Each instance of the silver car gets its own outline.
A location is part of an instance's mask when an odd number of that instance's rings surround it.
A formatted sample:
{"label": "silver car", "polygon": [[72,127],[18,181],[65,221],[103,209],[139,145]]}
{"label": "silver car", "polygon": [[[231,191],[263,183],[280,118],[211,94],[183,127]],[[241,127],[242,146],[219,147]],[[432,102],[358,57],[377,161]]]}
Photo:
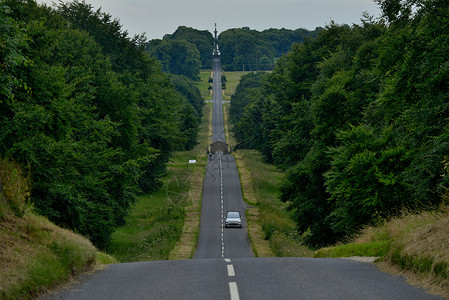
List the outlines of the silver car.
{"label": "silver car", "polygon": [[238,227],[242,228],[242,218],[239,212],[237,211],[229,211],[226,216],[225,219],[225,227]]}

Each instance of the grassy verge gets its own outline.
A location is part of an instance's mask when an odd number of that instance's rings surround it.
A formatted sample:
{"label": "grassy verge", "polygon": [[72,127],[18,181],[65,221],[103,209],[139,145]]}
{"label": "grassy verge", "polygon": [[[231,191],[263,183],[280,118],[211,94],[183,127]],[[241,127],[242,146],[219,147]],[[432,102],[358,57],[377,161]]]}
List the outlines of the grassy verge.
{"label": "grassy verge", "polygon": [[248,71],[235,71],[231,72],[223,72],[223,75],[226,76],[226,81],[227,79],[225,92],[223,97],[227,100],[229,100],[231,96],[235,93],[236,88],[239,82],[241,77],[246,74],[251,73]]}
{"label": "grassy verge", "polygon": [[25,199],[28,194],[28,184],[18,165],[4,160],[0,160],[0,205],[1,209],[0,224],[0,299],[8,299],[31,298],[43,293],[56,286],[65,282],[78,273],[99,268],[101,264],[114,262],[113,258],[99,251],[85,238],[70,231],[58,227],[46,219],[32,212],[32,208],[25,205]]}
{"label": "grassy verge", "polygon": [[309,257],[313,255],[313,251],[301,244],[301,239],[296,230],[296,226],[286,209],[286,205],[279,200],[279,187],[284,174],[271,165],[264,163],[260,153],[254,150],[238,150],[235,155],[242,184],[244,199],[250,206],[247,215],[250,238],[256,255],[261,257],[266,256],[278,256]]}
{"label": "grassy verge", "polygon": [[449,207],[445,206],[437,211],[416,214],[408,213],[401,217],[396,218],[376,227],[368,227],[350,244],[342,245],[320,249],[315,253],[314,257],[338,257],[361,256],[379,256],[379,266],[385,271],[406,276],[410,283],[429,289],[433,293],[449,298],[449,252],[447,248],[449,244]]}
{"label": "grassy verge", "polygon": [[0,234],[1,252],[1,265],[0,298],[6,298],[10,299],[31,297],[46,291],[46,289],[61,283],[72,275],[77,273],[94,264],[95,260],[96,250],[89,241],[57,227],[44,218],[29,212],[21,217],[9,217],[2,221]]}
{"label": "grassy verge", "polygon": [[331,247],[322,248],[316,251],[313,257],[320,258],[345,257],[361,256],[364,257],[382,257],[387,253],[390,248],[390,241],[374,241],[370,242],[361,244],[353,243]]}
{"label": "grassy verge", "polygon": [[197,82],[197,86],[199,89],[201,93],[201,95],[205,100],[212,99],[212,89],[209,89],[209,86],[212,86],[208,79],[212,77],[212,71],[210,70],[203,70],[201,71],[200,72],[200,81]]}
{"label": "grassy verge", "polygon": [[[167,170],[167,174],[164,178],[162,188],[156,192],[140,196],[137,203],[130,213],[124,226],[119,228],[113,233],[111,247],[106,251],[122,262],[192,258],[195,249],[198,232],[201,203],[202,182],[204,175],[206,163],[206,155],[205,151],[207,147],[209,128],[209,119],[204,117],[201,126],[199,139],[200,143],[194,150],[188,151],[176,152],[170,160]],[[211,105],[205,105],[203,113],[207,117],[211,112]],[[196,160],[196,163],[189,163],[189,160]]]}

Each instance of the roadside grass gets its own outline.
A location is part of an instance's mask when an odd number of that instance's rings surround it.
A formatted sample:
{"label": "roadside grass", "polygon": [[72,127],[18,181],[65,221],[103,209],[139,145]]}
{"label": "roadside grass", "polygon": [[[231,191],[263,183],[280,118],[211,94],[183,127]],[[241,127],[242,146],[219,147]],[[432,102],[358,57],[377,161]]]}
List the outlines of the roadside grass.
{"label": "roadside grass", "polygon": [[242,71],[224,72],[223,70],[222,75],[226,76],[226,88],[224,94],[224,99],[226,100],[230,100],[230,97],[235,93],[236,89],[241,77],[246,74],[251,73],[250,71]]}
{"label": "roadside grass", "polygon": [[102,263],[114,262],[113,258],[98,251],[89,240],[68,230],[56,226],[45,218],[34,213],[31,206],[25,203],[29,189],[27,180],[19,165],[0,158],[0,204],[2,211],[0,218],[0,299],[25,299],[37,297],[58,285],[65,283],[75,275],[85,271],[100,268]]}
{"label": "roadside grass", "polygon": [[126,224],[115,231],[112,237],[112,242],[107,252],[112,255],[120,262],[148,261],[149,260],[164,260],[168,259],[169,254],[180,236],[185,216],[183,200],[183,193],[187,190],[178,185],[174,182],[170,182],[172,177],[178,180],[176,176],[181,177],[181,174],[174,175],[169,169],[167,176],[170,180],[165,182],[161,190],[153,194],[140,196],[137,203],[132,210],[126,221]]}
{"label": "roadside grass", "polygon": [[[301,243],[301,236],[298,235],[295,224],[286,208],[286,204],[279,201],[279,187],[284,175],[284,174],[275,167],[264,162],[260,153],[254,150],[239,150],[233,154],[235,155],[242,184],[242,188],[245,200],[249,206],[247,214],[250,238],[258,256],[299,257],[311,257],[314,252]],[[266,242],[269,246],[269,251],[267,251]]]}
{"label": "roadside grass", "polygon": [[0,298],[5,299],[32,298],[69,279],[73,276],[94,266],[96,259],[96,248],[86,239],[67,230],[58,227],[45,218],[28,211],[21,217],[11,216],[1,221],[0,240],[1,245],[0,260]]}
{"label": "roadside grass", "polygon": [[213,84],[209,83],[209,79],[212,75],[213,72],[210,70],[201,70],[200,73],[200,81],[196,82],[196,84],[200,91],[202,97],[206,100],[212,99],[212,89],[209,89],[209,86],[213,86],[211,85]]}
{"label": "roadside grass", "polygon": [[417,213],[406,212],[400,217],[395,218],[375,227],[366,227],[352,243],[320,249],[314,253],[314,257],[339,257],[362,256],[372,256],[379,257],[379,266],[383,271],[405,276],[410,283],[427,289],[432,293],[449,298],[449,253],[448,249],[449,243],[449,206],[443,206],[437,210]]}
{"label": "roadside grass", "polygon": [[374,241],[360,244],[353,243],[331,247],[322,248],[316,251],[313,257],[318,258],[324,258],[347,257],[359,256],[366,257],[384,257],[390,248],[390,241]]}
{"label": "roadside grass", "polygon": [[[201,125],[199,139],[200,143],[191,151],[182,151],[174,153],[167,167],[167,174],[163,179],[163,185],[161,189],[153,193],[141,195],[126,220],[126,224],[115,231],[112,236],[112,242],[107,252],[115,257],[120,262],[178,259],[185,259],[193,257],[199,232],[199,220],[200,216],[202,184],[207,161],[205,150],[207,146],[209,130],[209,117],[204,117]],[[211,112],[211,104],[206,104],[203,108],[204,116],[209,116]],[[196,160],[196,163],[189,164],[189,160]]]}
{"label": "roadside grass", "polygon": [[366,234],[368,238],[379,236],[379,230],[382,235],[389,235],[391,242],[391,246],[384,258],[385,262],[392,264],[407,272],[405,273],[412,283],[418,284],[428,289],[449,299],[449,253],[448,249],[449,243],[449,206],[445,205],[436,211],[416,213],[407,213],[402,217],[394,219],[377,228],[368,229]]}

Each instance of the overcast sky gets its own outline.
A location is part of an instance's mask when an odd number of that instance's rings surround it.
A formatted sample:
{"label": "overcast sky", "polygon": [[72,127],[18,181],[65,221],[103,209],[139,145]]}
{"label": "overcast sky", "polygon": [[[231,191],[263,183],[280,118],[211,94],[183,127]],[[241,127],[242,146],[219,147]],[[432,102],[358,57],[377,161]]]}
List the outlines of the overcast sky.
{"label": "overcast sky", "polygon": [[[101,7],[103,12],[111,14],[115,18],[119,18],[124,30],[128,31],[131,36],[145,32],[148,39],[162,38],[167,33],[171,34],[181,25],[201,30],[208,30],[213,32],[215,22],[219,32],[232,28],[249,27],[260,31],[271,28],[284,28],[291,29],[304,28],[312,30],[319,26],[324,26],[333,20],[338,24],[359,24],[364,11],[377,18],[381,12],[373,0],[225,0],[219,1],[213,0],[85,0],[97,9]],[[41,3],[51,4],[54,0],[37,0]]]}

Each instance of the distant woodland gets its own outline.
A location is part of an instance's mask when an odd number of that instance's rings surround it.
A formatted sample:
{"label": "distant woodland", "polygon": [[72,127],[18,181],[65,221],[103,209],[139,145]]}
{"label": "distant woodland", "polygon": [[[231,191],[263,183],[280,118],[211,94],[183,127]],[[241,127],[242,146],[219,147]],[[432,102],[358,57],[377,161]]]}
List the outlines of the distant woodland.
{"label": "distant woodland", "polygon": [[[291,30],[287,29],[269,29],[261,32],[245,27],[225,30],[218,35],[218,42],[221,54],[220,58],[223,71],[249,71],[272,70],[277,60],[289,51],[293,44],[303,42],[306,37],[315,37],[321,28],[311,31],[304,29]],[[173,34],[166,34],[162,40],[155,39],[148,42],[147,49],[151,55],[161,61],[164,70],[176,74],[184,75],[197,80],[199,69],[212,69],[212,57],[214,37],[208,30],[202,31],[181,25]]]}

